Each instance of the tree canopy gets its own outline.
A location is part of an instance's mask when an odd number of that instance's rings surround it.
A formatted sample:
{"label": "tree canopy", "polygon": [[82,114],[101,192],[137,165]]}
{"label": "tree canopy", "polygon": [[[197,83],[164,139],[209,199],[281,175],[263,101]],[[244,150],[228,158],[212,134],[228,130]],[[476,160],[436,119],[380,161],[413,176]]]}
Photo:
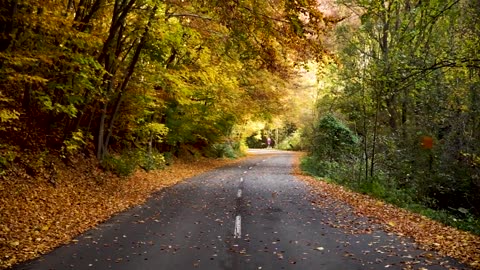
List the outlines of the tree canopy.
{"label": "tree canopy", "polygon": [[187,144],[200,148],[233,138],[235,127],[251,119],[266,119],[283,111],[286,83],[294,75],[296,63],[321,57],[326,51],[322,44],[323,35],[335,23],[335,19],[323,15],[314,0],[291,1],[281,0],[267,1],[245,0],[212,1],[108,0],[28,1],[8,0],[0,8],[0,78],[1,162],[4,166],[16,159],[18,150],[33,149],[37,151],[47,148],[67,156],[81,150],[93,150],[101,161],[112,152],[133,148],[147,151],[176,152]]}

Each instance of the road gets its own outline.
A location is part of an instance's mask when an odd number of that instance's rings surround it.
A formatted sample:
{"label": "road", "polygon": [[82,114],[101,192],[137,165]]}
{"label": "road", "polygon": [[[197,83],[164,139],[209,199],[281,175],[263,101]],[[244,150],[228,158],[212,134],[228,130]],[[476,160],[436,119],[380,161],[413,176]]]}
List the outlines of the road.
{"label": "road", "polygon": [[[117,215],[106,222],[78,237],[70,244],[60,247],[41,258],[25,264],[17,265],[14,269],[163,269],[311,269],[418,269],[446,269],[450,266],[467,269],[450,258],[435,259],[437,255],[418,249],[410,239],[388,234],[367,219],[352,213],[345,215],[350,207],[333,199],[329,200],[328,207],[320,207],[311,202],[317,198],[312,198],[307,185],[290,174],[294,157],[292,153],[272,150],[256,150],[254,156],[234,165],[225,167],[197,176],[177,185],[157,193],[144,204]],[[349,226],[339,226],[344,223],[347,218]]]}

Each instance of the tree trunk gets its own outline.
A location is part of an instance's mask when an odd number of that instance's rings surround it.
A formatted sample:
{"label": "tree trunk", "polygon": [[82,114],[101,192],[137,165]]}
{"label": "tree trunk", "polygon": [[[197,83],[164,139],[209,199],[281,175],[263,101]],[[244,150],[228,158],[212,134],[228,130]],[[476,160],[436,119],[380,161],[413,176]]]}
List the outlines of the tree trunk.
{"label": "tree trunk", "polygon": [[117,98],[115,102],[115,108],[108,127],[108,132],[103,145],[103,148],[108,148],[110,138],[113,132],[113,128],[117,117],[119,113],[119,111],[126,89],[131,78],[135,70],[135,67],[139,59],[141,53],[146,43],[150,27],[155,15],[157,9],[156,5],[152,10],[149,20],[145,28],[145,30],[135,51],[129,66],[127,70],[127,73],[121,85],[120,85]]}
{"label": "tree trunk", "polygon": [[[103,105],[101,108],[101,113],[100,120],[98,128],[97,149],[97,157],[99,160],[103,160],[107,150],[104,145],[105,128],[106,116],[107,118],[108,101],[104,101]],[[111,78],[107,83],[107,93],[110,93],[112,89],[113,85],[113,78]]]}
{"label": "tree trunk", "polygon": [[107,107],[107,103],[104,103],[102,109],[99,126],[98,130],[97,147],[97,159],[102,160],[104,160],[103,159],[105,155],[105,150],[103,142],[104,133],[105,129],[105,123],[107,112],[106,114]]}
{"label": "tree trunk", "polygon": [[387,108],[388,113],[389,125],[393,133],[395,133],[396,132],[398,127],[397,122],[397,117],[396,102],[396,98],[395,94],[391,94],[393,95],[389,98],[388,98],[385,100]]}
{"label": "tree trunk", "polygon": [[374,175],[375,161],[376,147],[378,128],[378,118],[380,110],[380,98],[378,93],[377,92],[376,103],[376,108],[373,133],[372,145],[372,149],[370,169],[370,177],[372,177],[372,179]]}
{"label": "tree trunk", "polygon": [[[4,7],[0,8],[0,52],[7,50],[11,43],[13,39],[11,35],[15,27],[15,18],[17,13],[18,7],[18,0],[4,0]],[[5,4],[6,1],[6,6]]]}

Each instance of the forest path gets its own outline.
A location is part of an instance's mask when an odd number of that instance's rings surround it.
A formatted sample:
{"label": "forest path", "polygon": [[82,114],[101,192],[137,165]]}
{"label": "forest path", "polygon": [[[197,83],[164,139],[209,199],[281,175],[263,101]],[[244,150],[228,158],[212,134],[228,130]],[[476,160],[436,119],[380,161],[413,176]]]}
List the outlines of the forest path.
{"label": "forest path", "polygon": [[197,176],[177,185],[154,194],[147,202],[115,216],[106,222],[80,236],[70,244],[63,246],[36,260],[25,264],[17,265],[14,269],[241,269],[431,269],[466,268],[451,259],[442,257],[437,254],[419,249],[412,240],[385,232],[377,225],[366,218],[356,215],[348,205],[330,197],[324,207],[314,203],[318,198],[313,195],[308,185],[291,174],[295,153],[270,150],[253,150],[253,156],[233,165],[223,167]]}

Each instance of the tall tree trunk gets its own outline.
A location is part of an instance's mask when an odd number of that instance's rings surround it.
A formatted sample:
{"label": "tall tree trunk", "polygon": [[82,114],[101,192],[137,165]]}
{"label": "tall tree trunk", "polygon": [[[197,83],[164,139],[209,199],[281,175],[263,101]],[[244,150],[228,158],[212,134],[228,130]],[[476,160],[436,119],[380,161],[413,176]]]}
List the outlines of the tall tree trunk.
{"label": "tall tree trunk", "polygon": [[[363,81],[362,82],[362,93],[363,113],[363,132],[364,140],[363,149],[364,153],[365,171],[365,181],[368,182],[368,175],[369,167],[368,160],[369,162],[368,143],[368,136],[367,119],[366,98],[365,87]],[[365,71],[362,72],[365,73]]]}
{"label": "tall tree trunk", "polygon": [[97,147],[97,159],[102,160],[103,160],[104,157],[106,153],[103,142],[104,135],[105,129],[105,123],[107,112],[106,114],[107,107],[107,103],[104,103],[102,109],[99,126],[98,130]]}
{"label": "tall tree trunk", "polygon": [[108,126],[108,132],[102,147],[107,150],[109,143],[113,130],[114,125],[118,115],[121,104],[123,100],[124,94],[128,85],[135,70],[135,67],[138,61],[142,51],[146,43],[151,25],[154,18],[157,10],[157,5],[152,10],[150,15],[149,20],[146,26],[139,43],[135,51],[129,66],[127,70],[127,73],[123,80],[123,81],[119,88],[117,98],[114,107],[114,111],[111,118],[110,117],[110,122]]}
{"label": "tall tree trunk", "polygon": [[4,0],[2,5],[4,6],[0,8],[0,52],[7,50],[11,43],[13,39],[11,35],[15,27],[15,20],[18,9],[18,0]]}
{"label": "tall tree trunk", "polygon": [[[390,97],[385,99],[388,115],[389,125],[391,129],[394,133],[396,132],[398,127],[397,122],[396,98],[396,94],[392,94]],[[386,91],[389,91],[391,89],[386,89]]]}
{"label": "tall tree trunk", "polygon": [[[107,150],[104,146],[105,124],[107,116],[108,102],[109,101],[104,101],[104,102],[101,107],[101,113],[100,120],[98,128],[97,142],[96,147],[97,145],[97,157],[99,160],[103,160]],[[111,78],[107,83],[107,93],[110,93],[112,89],[113,85],[113,78]]]}
{"label": "tall tree trunk", "polygon": [[381,94],[377,93],[376,98],[376,107],[374,125],[373,134],[372,145],[372,149],[370,165],[370,177],[372,177],[373,179],[375,166],[376,145],[378,133],[378,119],[380,111],[380,95]]}

